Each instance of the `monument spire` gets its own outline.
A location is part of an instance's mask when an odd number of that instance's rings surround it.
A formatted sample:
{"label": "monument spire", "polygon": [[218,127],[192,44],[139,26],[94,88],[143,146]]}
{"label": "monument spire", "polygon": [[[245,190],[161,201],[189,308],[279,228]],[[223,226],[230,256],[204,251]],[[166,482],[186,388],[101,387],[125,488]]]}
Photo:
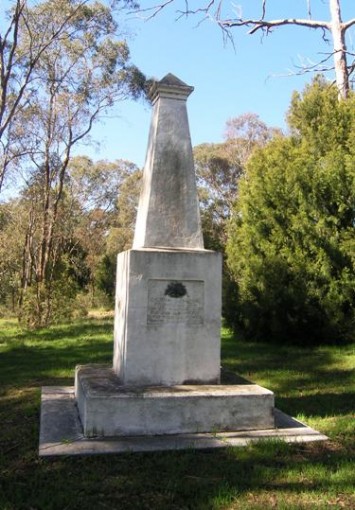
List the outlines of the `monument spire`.
{"label": "monument spire", "polygon": [[160,247],[194,249],[204,249],[201,227],[195,177],[193,157],[187,113],[186,102],[188,97],[194,89],[173,75],[168,73],[162,80],[154,82],[149,93],[153,109],[146,160],[143,176],[143,186],[139,203],[133,248],[155,248]]}

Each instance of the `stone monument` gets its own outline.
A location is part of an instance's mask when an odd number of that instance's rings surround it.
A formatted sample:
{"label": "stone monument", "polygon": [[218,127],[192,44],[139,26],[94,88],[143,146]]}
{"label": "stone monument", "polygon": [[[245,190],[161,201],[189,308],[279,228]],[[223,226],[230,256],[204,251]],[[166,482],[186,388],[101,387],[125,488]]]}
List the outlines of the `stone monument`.
{"label": "stone monument", "polygon": [[113,368],[97,365],[85,365],[76,367],[75,396],[85,436],[117,436],[151,435],[265,429],[274,427],[274,396],[270,391],[255,385],[220,385],[221,255],[204,249],[196,188],[193,158],[187,115],[186,102],[193,89],[170,73],[160,81],[154,83],[150,92],[153,109],[147,154],[143,177],[143,187],[139,203],[133,248],[118,255],[116,293]]}

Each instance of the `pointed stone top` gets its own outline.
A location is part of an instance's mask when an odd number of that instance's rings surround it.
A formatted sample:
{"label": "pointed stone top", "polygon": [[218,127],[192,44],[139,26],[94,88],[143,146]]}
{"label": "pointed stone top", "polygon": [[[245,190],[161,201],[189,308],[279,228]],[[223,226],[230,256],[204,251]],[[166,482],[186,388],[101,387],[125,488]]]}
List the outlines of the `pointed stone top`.
{"label": "pointed stone top", "polygon": [[171,73],[168,73],[162,80],[158,81],[154,81],[152,86],[149,92],[149,96],[153,104],[159,97],[168,97],[174,99],[186,100],[189,95],[191,94],[195,87],[191,87]]}
{"label": "pointed stone top", "polygon": [[171,73],[169,73],[158,83],[171,86],[179,86],[188,87],[188,85],[184,82]]}

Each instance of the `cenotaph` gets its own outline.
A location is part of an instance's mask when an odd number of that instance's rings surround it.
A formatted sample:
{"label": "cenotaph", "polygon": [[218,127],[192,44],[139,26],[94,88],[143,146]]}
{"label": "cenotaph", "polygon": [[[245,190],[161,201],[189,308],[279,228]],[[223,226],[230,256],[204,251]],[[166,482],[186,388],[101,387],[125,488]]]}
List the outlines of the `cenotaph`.
{"label": "cenotaph", "polygon": [[76,367],[75,398],[86,437],[138,436],[263,429],[274,428],[274,397],[272,392],[256,385],[220,385],[221,254],[204,249],[196,188],[193,158],[186,107],[186,100],[194,89],[169,73],[164,79],[153,83],[150,93],[153,109],[146,161],[133,245],[132,249],[118,255],[117,268],[113,368],[97,365],[85,365]]}

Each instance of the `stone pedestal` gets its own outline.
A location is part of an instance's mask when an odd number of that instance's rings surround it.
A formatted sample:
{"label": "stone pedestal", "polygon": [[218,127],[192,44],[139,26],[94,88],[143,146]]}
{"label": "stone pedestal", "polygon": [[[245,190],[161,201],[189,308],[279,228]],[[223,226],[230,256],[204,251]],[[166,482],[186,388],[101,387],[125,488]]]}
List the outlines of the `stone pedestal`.
{"label": "stone pedestal", "polygon": [[244,430],[266,429],[274,427],[274,397],[272,392],[256,385],[192,385],[147,387],[143,386],[122,386],[111,368],[95,365],[77,366],[76,375],[75,394],[85,435],[89,437],[98,436],[130,436],[163,435]]}
{"label": "stone pedestal", "polygon": [[127,251],[118,255],[114,339],[114,356],[113,367],[122,385],[168,385],[191,384],[218,384],[220,376],[221,278],[221,258],[219,254],[205,250],[192,251],[168,249],[164,250],[141,249]]}

